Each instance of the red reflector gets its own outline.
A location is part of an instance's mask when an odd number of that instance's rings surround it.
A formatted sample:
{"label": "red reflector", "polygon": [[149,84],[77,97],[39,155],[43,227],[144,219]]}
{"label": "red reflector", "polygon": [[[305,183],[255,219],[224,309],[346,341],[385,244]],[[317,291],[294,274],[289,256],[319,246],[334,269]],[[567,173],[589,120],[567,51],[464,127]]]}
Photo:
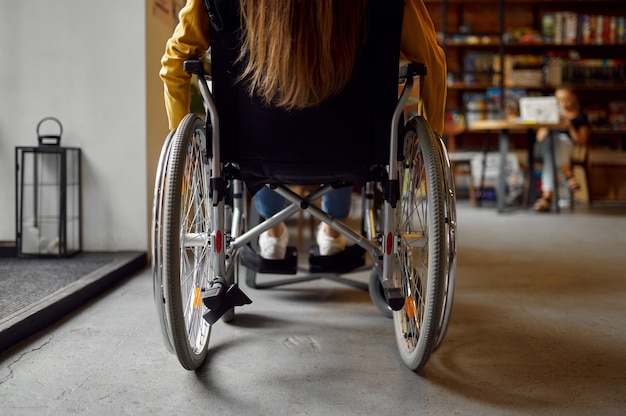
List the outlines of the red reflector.
{"label": "red reflector", "polygon": [[215,240],[215,251],[216,253],[220,253],[222,249],[222,235],[220,230],[218,230],[216,231]]}
{"label": "red reflector", "polygon": [[388,233],[386,241],[386,253],[387,255],[391,255],[393,246],[393,235],[392,233]]}

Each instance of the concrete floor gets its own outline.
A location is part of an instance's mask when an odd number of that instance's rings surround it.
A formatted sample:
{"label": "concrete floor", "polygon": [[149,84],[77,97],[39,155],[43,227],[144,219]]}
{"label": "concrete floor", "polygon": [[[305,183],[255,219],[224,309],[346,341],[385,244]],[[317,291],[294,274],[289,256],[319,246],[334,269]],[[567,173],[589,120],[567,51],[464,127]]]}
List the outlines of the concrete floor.
{"label": "concrete floor", "polygon": [[[231,415],[369,415],[393,414],[446,415],[626,415],[626,259],[622,251],[626,244],[626,208],[597,208],[556,215],[520,211],[499,215],[491,208],[474,209],[463,203],[459,205],[459,260],[455,303],[449,332],[420,375],[405,369],[397,353],[391,320],[382,316],[364,292],[325,280],[268,290],[256,290],[241,286],[255,303],[239,309],[234,324],[217,323],[213,330],[210,359],[198,372],[185,371],[163,345],[152,296],[151,274],[146,268],[71,315],[0,356],[0,415],[169,415],[188,414]],[[368,273],[363,272],[356,277],[367,282]]]}

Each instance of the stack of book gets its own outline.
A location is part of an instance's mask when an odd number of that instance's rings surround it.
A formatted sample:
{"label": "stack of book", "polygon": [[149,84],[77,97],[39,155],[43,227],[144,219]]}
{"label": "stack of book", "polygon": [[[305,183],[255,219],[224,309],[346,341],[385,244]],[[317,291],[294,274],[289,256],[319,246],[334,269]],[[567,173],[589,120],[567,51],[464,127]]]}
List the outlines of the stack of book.
{"label": "stack of book", "polygon": [[577,44],[590,45],[601,45],[622,44],[626,43],[625,24],[625,16],[616,16],[585,14],[578,14],[574,12],[561,11],[559,12],[547,12],[542,15],[542,35],[546,43],[573,45]]}

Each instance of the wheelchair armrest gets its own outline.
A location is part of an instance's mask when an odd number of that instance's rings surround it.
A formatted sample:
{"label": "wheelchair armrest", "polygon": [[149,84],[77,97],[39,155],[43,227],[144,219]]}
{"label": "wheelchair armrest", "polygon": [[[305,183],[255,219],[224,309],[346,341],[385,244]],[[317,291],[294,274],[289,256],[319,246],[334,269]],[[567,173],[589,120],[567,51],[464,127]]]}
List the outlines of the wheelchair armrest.
{"label": "wheelchair armrest", "polygon": [[410,77],[421,76],[425,76],[427,73],[427,69],[425,64],[415,62],[411,62],[411,63],[403,65],[399,68],[399,79],[404,79]]}
{"label": "wheelchair armrest", "polygon": [[187,72],[194,74],[195,74],[200,77],[205,77],[206,75],[204,69],[203,62],[200,60],[186,60],[183,64],[183,69]]}

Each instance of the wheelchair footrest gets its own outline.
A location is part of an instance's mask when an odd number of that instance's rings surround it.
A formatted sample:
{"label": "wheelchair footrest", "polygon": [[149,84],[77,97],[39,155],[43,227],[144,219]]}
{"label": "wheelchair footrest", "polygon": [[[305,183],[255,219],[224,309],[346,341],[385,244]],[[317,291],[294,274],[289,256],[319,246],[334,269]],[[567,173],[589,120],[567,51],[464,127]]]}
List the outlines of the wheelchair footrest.
{"label": "wheelchair footrest", "polygon": [[329,256],[319,256],[319,248],[317,245],[313,245],[310,252],[309,263],[309,271],[312,273],[347,273],[365,265],[365,250],[361,247],[355,244],[336,254]]}
{"label": "wheelchair footrest", "polygon": [[241,265],[258,273],[269,274],[296,274],[297,272],[298,261],[297,256],[297,249],[291,246],[287,247],[285,259],[277,260],[269,260],[262,257],[249,245],[246,245],[240,249],[240,253]]}

